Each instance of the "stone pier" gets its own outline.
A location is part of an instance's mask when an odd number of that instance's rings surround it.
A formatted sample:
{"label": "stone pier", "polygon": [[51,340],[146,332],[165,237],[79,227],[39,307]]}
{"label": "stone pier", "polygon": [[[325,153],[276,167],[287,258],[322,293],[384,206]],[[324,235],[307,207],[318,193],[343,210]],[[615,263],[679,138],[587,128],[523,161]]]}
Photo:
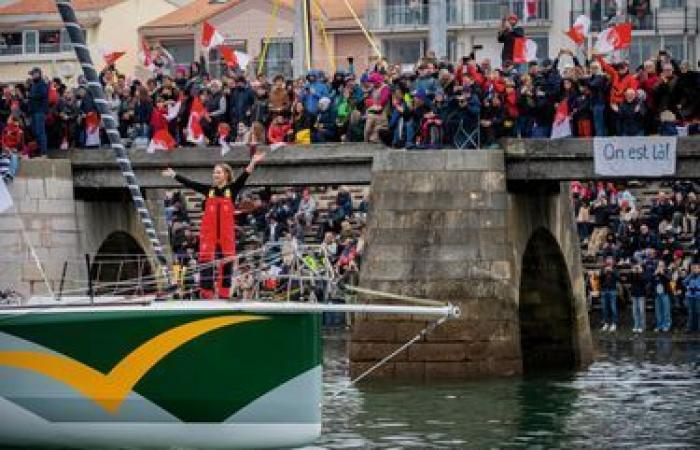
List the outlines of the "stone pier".
{"label": "stone pier", "polygon": [[[12,288],[28,297],[32,295],[47,295],[48,291],[41,273],[30,252],[27,240],[32,244],[54,291],[58,292],[64,262],[68,262],[64,289],[69,290],[76,287],[76,281],[86,279],[82,238],[74,197],[70,160],[33,160],[22,162],[18,178],[8,187],[14,202],[14,207],[0,215],[0,289]],[[24,227],[26,239],[21,231]]]}
{"label": "stone pier", "polygon": [[[461,307],[462,318],[448,322],[377,372],[376,376],[427,379],[520,374],[548,358],[557,367],[585,364],[591,359],[591,342],[586,309],[583,281],[572,212],[565,185],[528,185],[508,190],[503,153],[498,151],[441,151],[419,152],[388,151],[374,159],[367,245],[360,281],[365,288],[451,302]],[[413,337],[428,324],[424,319],[407,316],[359,317],[353,328],[351,347],[351,372],[356,375]]]}

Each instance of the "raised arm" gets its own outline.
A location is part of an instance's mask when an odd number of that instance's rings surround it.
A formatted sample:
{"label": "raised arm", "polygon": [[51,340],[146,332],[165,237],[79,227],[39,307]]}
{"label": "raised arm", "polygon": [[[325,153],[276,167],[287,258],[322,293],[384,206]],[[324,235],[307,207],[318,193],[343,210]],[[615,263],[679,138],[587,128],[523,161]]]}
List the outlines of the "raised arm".
{"label": "raised arm", "polygon": [[184,176],[177,174],[172,168],[166,168],[162,173],[163,176],[172,178],[185,187],[204,195],[207,195],[211,187],[210,185],[205,184],[194,181]]}

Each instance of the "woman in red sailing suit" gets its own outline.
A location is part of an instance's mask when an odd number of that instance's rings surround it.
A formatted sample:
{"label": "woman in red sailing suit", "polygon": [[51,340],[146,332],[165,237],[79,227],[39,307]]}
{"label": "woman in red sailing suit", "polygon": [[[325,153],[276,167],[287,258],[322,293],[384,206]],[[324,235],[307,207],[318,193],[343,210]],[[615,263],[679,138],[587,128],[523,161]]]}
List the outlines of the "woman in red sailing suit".
{"label": "woman in red sailing suit", "polygon": [[[215,295],[215,278],[218,298],[226,299],[230,297],[234,264],[233,260],[236,254],[235,241],[235,198],[256,166],[264,157],[264,153],[255,153],[250,163],[242,174],[233,181],[233,171],[228,164],[218,164],[214,167],[212,185],[196,182],[176,173],[170,167],[163,172],[163,176],[172,177],[182,185],[205,196],[204,213],[200,228],[199,264],[204,266],[200,273],[200,294],[202,299],[212,299]],[[213,260],[223,258],[228,260],[217,268],[217,276],[215,276]]]}

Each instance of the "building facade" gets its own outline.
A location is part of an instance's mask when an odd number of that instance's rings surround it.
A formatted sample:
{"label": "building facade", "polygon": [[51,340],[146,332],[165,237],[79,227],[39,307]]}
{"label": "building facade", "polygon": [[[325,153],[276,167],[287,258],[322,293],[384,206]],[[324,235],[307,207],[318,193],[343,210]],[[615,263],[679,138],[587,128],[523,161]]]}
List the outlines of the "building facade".
{"label": "building facade", "polygon": [[[26,80],[28,72],[32,67],[39,66],[48,75],[61,77],[70,81],[79,75],[80,68],[53,0],[19,0],[0,6],[0,82],[16,82]],[[155,18],[178,8],[183,2],[170,0],[74,0],[74,5],[78,19],[85,29],[86,41],[99,68],[102,64],[100,52],[104,50],[123,51],[127,53],[117,62],[117,68],[124,73],[133,74],[138,64],[138,52],[140,48],[137,30],[139,26]]]}
{"label": "building facade", "polygon": [[[556,0],[443,0],[446,10],[447,55],[453,62],[475,50],[478,58],[490,58],[495,65],[501,65],[501,45],[496,41],[502,18],[512,14],[518,15],[527,35],[538,44],[538,58],[555,57],[561,48],[571,48],[574,44],[563,34],[580,14],[591,16],[593,35],[613,23],[629,20],[634,24],[633,45],[626,56],[636,65],[664,47],[678,60],[695,60],[699,24],[697,0],[625,0]],[[430,50],[431,0],[367,0],[364,10],[364,22],[381,47],[382,54],[391,62],[410,64]],[[534,7],[534,14],[525,19],[526,3]]]}

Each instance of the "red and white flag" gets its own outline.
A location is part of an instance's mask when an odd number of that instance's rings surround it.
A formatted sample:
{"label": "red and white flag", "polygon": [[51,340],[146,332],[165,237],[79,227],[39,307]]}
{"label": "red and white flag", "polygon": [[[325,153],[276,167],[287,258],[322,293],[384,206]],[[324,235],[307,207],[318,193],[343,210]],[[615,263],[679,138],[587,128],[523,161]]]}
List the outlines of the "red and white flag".
{"label": "red and white flag", "polygon": [[156,67],[151,50],[146,41],[142,39],[141,45],[140,58],[142,63],[145,68],[152,72],[156,72]]}
{"label": "red and white flag", "polygon": [[565,99],[560,102],[557,108],[552,129],[552,133],[551,138],[553,139],[569,137],[572,135],[571,122],[571,118],[567,100]]}
{"label": "red and white flag", "polygon": [[202,36],[202,40],[201,44],[204,49],[210,50],[219,46],[224,43],[224,39],[223,34],[219,33],[217,29],[207,22],[206,21],[203,23]]}
{"label": "red and white flag", "polygon": [[532,19],[536,19],[538,15],[538,4],[539,0],[525,0],[523,8],[523,17],[524,23]]}
{"label": "red and white flag", "polygon": [[192,102],[186,133],[187,141],[199,145],[204,145],[205,138],[201,123],[202,118],[206,115],[206,110],[198,96],[195,96]]}
{"label": "red and white flag", "polygon": [[221,156],[224,156],[231,151],[231,147],[228,141],[229,136],[231,129],[230,125],[227,123],[220,123],[218,127],[218,131],[219,143],[221,147]]}
{"label": "red and white flag", "polygon": [[596,52],[604,54],[619,50],[625,49],[630,47],[632,39],[632,23],[624,23],[608,28],[600,33],[595,48]]}
{"label": "red and white flag", "polygon": [[232,47],[224,45],[219,46],[219,51],[222,57],[226,62],[229,67],[238,67],[244,71],[251,59],[250,55],[246,53],[235,51]]}
{"label": "red and white flag", "polygon": [[578,46],[582,46],[589,35],[591,22],[589,17],[584,15],[580,15],[576,20],[572,27],[565,34]]}
{"label": "red and white flag", "polygon": [[182,100],[181,99],[176,102],[167,106],[167,110],[166,119],[169,123],[170,122],[176,119],[180,112]]}
{"label": "red and white flag", "polygon": [[161,129],[155,133],[149,144],[147,148],[147,153],[154,153],[159,150],[163,150],[167,151],[171,150],[176,147],[176,141],[172,136],[167,129]]}
{"label": "red and white flag", "polygon": [[513,63],[518,64],[522,64],[537,60],[537,53],[538,47],[535,41],[526,37],[516,38],[514,42],[513,51]]}
{"label": "red and white flag", "polygon": [[111,66],[115,64],[118,60],[126,54],[126,52],[124,51],[111,51],[113,52],[104,53],[103,56],[104,61],[107,66]]}
{"label": "red and white flag", "polygon": [[98,113],[93,111],[88,113],[85,118],[85,126],[86,138],[85,147],[99,147],[101,143],[100,140],[100,117]]}

